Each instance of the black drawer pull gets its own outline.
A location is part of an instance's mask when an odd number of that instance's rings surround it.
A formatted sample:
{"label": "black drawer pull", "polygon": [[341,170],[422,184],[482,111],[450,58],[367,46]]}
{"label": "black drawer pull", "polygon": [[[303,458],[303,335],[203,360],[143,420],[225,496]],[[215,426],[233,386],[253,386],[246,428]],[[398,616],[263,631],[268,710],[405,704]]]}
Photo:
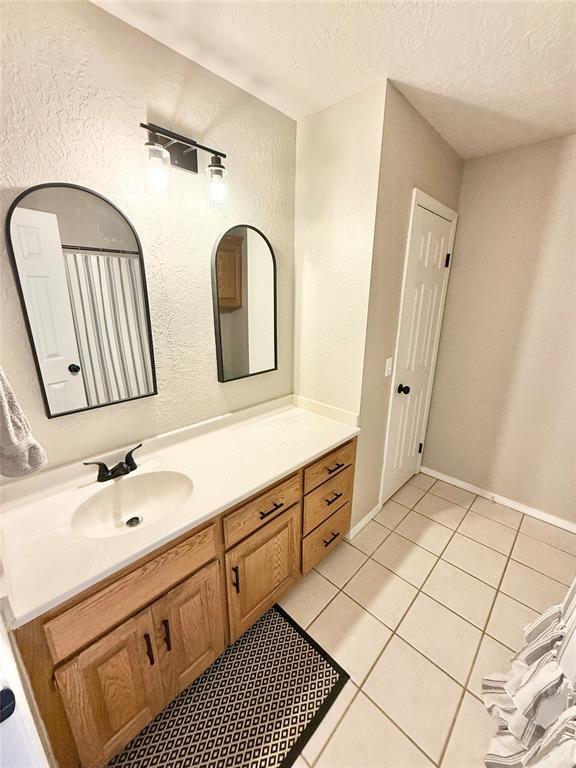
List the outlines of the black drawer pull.
{"label": "black drawer pull", "polygon": [[232,571],[236,579],[232,581],[232,585],[235,589],[236,593],[239,594],[240,590],[239,568],[238,566],[234,566],[233,568],[232,566]]}
{"label": "black drawer pull", "polygon": [[334,492],[334,496],[333,497],[329,499],[325,499],[325,502],[327,506],[331,505],[344,495],[343,494],[342,492]]}
{"label": "black drawer pull", "polygon": [[324,547],[328,547],[340,534],[339,532],[334,532],[328,540],[323,540],[324,546]]}
{"label": "black drawer pull", "polygon": [[164,640],[167,650],[167,651],[171,651],[172,647],[171,640],[170,625],[168,619],[164,619],[162,622],[164,633]]}
{"label": "black drawer pull", "polygon": [[326,467],[326,472],[327,470],[328,474],[332,474],[336,472],[345,466],[344,463],[337,462],[334,466],[335,467]]}
{"label": "black drawer pull", "polygon": [[155,660],[150,636],[148,633],[144,633],[144,638],[146,645],[146,652],[151,666],[155,665]]}
{"label": "black drawer pull", "polygon": [[266,511],[261,511],[260,514],[260,519],[262,520],[274,513],[284,506],[284,502],[275,502],[270,510]]}

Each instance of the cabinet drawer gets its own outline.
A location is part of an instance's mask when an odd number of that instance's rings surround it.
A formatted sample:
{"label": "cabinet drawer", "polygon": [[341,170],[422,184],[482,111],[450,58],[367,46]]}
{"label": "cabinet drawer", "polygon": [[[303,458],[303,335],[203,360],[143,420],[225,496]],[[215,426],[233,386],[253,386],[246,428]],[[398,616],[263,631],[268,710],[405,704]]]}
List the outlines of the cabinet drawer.
{"label": "cabinet drawer", "polygon": [[337,511],[303,540],[302,567],[302,574],[304,575],[333,550],[348,532],[350,527],[351,509],[352,504],[348,503]]}
{"label": "cabinet drawer", "polygon": [[354,440],[320,459],[304,471],[304,492],[308,493],[325,481],[339,473],[348,466],[354,463],[356,446],[356,441]]}
{"label": "cabinet drawer", "polygon": [[223,521],[225,544],[226,548],[230,548],[250,534],[257,530],[294,504],[300,501],[302,490],[302,481],[300,472],[265,492],[225,517]]}
{"label": "cabinet drawer", "polygon": [[351,501],[354,475],[353,467],[349,466],[306,496],[304,503],[304,512],[303,535],[307,535],[321,523],[346,503]]}
{"label": "cabinet drawer", "polygon": [[57,663],[105,633],[209,561],[217,556],[217,531],[215,525],[211,525],[183,542],[142,565],[45,624],[44,630],[53,660]]}

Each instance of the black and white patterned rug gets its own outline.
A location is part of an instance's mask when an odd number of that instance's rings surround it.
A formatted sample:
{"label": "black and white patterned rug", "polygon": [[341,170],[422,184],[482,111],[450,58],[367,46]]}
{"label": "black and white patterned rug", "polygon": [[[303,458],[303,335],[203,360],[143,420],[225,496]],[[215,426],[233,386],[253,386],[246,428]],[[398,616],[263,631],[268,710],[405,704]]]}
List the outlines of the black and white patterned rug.
{"label": "black and white patterned rug", "polygon": [[231,646],[192,684],[175,699],[118,755],[109,764],[109,768],[289,768],[324,717],[350,676],[278,606],[274,606]]}

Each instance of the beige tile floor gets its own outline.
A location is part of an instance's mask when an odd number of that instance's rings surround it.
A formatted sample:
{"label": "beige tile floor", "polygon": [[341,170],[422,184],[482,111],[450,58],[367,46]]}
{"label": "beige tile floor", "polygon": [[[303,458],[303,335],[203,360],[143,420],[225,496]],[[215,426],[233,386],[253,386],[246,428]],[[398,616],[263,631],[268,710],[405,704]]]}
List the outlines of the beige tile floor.
{"label": "beige tile floor", "polygon": [[349,672],[351,678],[296,762],[297,768],[480,768],[494,727],[481,702],[481,680],[485,673],[507,670],[514,651],[522,645],[522,628],[548,606],[561,600],[576,571],[576,535],[422,474],[413,477],[354,539],[344,542],[287,596],[281,605]]}

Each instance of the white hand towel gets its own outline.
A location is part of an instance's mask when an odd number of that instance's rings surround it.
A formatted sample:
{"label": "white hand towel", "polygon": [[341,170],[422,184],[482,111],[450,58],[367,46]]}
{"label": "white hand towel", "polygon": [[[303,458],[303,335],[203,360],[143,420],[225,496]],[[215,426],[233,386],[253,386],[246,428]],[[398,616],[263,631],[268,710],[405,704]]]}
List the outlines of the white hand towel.
{"label": "white hand towel", "polygon": [[47,463],[47,457],[44,450],[33,437],[30,426],[1,367],[0,368],[0,474],[9,477],[13,477],[30,473],[43,468]]}

